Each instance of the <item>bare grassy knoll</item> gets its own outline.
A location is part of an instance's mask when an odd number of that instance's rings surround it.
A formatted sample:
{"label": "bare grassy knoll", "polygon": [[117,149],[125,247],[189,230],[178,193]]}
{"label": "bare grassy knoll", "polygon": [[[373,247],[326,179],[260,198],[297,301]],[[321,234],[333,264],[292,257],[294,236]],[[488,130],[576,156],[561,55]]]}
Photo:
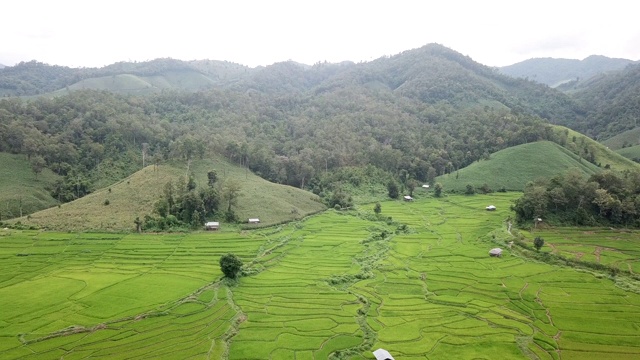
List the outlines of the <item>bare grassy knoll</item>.
{"label": "bare grassy knoll", "polygon": [[[13,221],[28,225],[32,225],[45,229],[71,231],[135,231],[134,221],[138,216],[141,220],[145,215],[152,213],[155,203],[160,197],[165,184],[170,181],[176,182],[179,178],[187,175],[185,164],[176,163],[171,165],[149,166],[114,184],[72,202],[38,212]],[[315,194],[299,189],[269,182],[244,169],[221,160],[198,160],[191,164],[190,172],[194,175],[199,186],[207,186],[207,172],[214,169],[219,173],[220,183],[229,180],[238,182],[241,189],[237,204],[233,209],[244,223],[249,218],[259,218],[262,225],[275,224],[299,218],[326,209]]]}
{"label": "bare grassy knoll", "polygon": [[145,214],[150,214],[153,209],[153,204],[158,200],[165,183],[180,176],[179,169],[166,165],[161,165],[155,171],[153,166],[149,166],[118,182],[109,187],[98,190],[84,197],[71,202],[47,209],[16,220],[28,225],[33,225],[45,229],[52,229],[70,231],[104,230],[111,231],[135,231],[134,221],[136,217],[143,218]]}

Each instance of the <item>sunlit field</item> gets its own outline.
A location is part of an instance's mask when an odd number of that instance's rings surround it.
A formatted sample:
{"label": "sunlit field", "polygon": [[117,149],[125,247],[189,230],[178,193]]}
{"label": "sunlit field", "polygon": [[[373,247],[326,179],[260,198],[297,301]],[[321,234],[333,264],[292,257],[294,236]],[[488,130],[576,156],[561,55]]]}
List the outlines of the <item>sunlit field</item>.
{"label": "sunlit field", "polygon": [[[637,336],[640,319],[640,295],[620,289],[607,275],[548,265],[519,257],[504,245],[509,205],[519,194],[508,193],[382,203],[382,213],[376,218],[371,204],[350,212],[328,211],[296,223],[253,231],[212,233],[122,235],[0,231],[0,357],[4,359],[84,358],[135,359],[162,358],[187,359],[373,359],[372,351],[382,346],[398,359],[634,359],[640,357],[640,343]],[[248,274],[232,285],[221,280],[218,258],[229,251],[241,256]],[[632,259],[634,233],[625,233],[627,259]],[[501,258],[489,257],[488,251],[500,245],[505,250]],[[612,247],[594,237],[590,247]],[[552,232],[543,235],[555,246]],[[498,211],[484,210],[491,203]]]}

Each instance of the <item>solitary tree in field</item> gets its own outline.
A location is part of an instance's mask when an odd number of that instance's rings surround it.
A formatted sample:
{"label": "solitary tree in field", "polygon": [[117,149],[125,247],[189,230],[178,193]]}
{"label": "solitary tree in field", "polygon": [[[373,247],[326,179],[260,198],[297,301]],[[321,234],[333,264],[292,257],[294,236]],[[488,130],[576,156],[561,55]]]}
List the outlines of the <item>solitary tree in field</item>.
{"label": "solitary tree in field", "polygon": [[143,221],[138,217],[136,217],[135,221],[134,219],[134,223],[136,226],[136,232],[140,233],[142,230]]}
{"label": "solitary tree in field", "polygon": [[467,184],[466,187],[465,194],[468,195],[472,195],[476,193],[474,186],[470,184]]}
{"label": "solitary tree in field", "polygon": [[537,251],[541,250],[540,249],[544,244],[544,239],[540,237],[536,237],[534,240],[533,244]]}
{"label": "solitary tree in field", "polygon": [[230,253],[222,256],[219,261],[221,270],[225,276],[225,277],[229,278],[234,279],[236,278],[243,265],[242,261],[234,254]]}
{"label": "solitary tree in field", "polygon": [[443,187],[441,183],[436,183],[434,186],[434,193],[435,197],[441,197],[443,189]]}
{"label": "solitary tree in field", "polygon": [[381,206],[379,202],[377,202],[374,207],[374,210],[375,214],[380,214],[381,212]]}

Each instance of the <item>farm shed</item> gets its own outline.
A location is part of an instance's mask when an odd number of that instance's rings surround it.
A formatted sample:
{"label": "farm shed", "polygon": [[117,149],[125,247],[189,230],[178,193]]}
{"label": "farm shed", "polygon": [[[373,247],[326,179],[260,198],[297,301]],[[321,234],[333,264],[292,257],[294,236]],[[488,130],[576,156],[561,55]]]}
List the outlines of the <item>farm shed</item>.
{"label": "farm shed", "polygon": [[411,196],[407,195],[403,197],[404,201],[413,201],[413,198]]}
{"label": "farm shed", "polygon": [[374,351],[373,354],[375,356],[376,360],[395,360],[387,350],[381,348]]}
{"label": "farm shed", "polygon": [[494,248],[489,251],[489,255],[493,257],[501,257],[501,255],[503,251],[501,248]]}
{"label": "farm shed", "polygon": [[260,223],[260,222],[259,218],[249,218],[248,221],[249,224],[256,224]]}
{"label": "farm shed", "polygon": [[486,207],[486,210],[489,211],[495,211],[496,209],[497,208],[493,205],[490,205]]}
{"label": "farm shed", "polygon": [[424,184],[423,183],[422,188],[427,189],[429,189],[430,186],[428,184]]}
{"label": "farm shed", "polygon": [[220,227],[220,226],[219,222],[208,222],[206,223],[205,224],[205,229],[209,231],[214,231],[219,229]]}

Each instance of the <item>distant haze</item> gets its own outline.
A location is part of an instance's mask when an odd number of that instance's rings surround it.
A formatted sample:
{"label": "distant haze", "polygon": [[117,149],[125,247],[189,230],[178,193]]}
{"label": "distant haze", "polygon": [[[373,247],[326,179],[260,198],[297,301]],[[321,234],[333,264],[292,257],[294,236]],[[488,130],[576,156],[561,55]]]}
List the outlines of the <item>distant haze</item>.
{"label": "distant haze", "polygon": [[505,66],[535,57],[581,59],[594,54],[634,60],[640,59],[640,31],[633,2],[612,0],[605,3],[576,1],[482,1],[419,2],[399,0],[386,2],[344,1],[301,2],[292,0],[203,2],[191,0],[152,3],[116,0],[107,2],[22,0],[3,3],[3,20],[0,24],[0,63],[11,66],[21,61],[36,60],[54,65],[78,67],[98,67],[120,61],[143,61],[164,57],[186,60],[201,59],[226,60],[250,66],[266,65],[289,59],[308,64],[324,61],[368,61],[386,55],[391,55],[434,42],[442,44],[489,66]]}

